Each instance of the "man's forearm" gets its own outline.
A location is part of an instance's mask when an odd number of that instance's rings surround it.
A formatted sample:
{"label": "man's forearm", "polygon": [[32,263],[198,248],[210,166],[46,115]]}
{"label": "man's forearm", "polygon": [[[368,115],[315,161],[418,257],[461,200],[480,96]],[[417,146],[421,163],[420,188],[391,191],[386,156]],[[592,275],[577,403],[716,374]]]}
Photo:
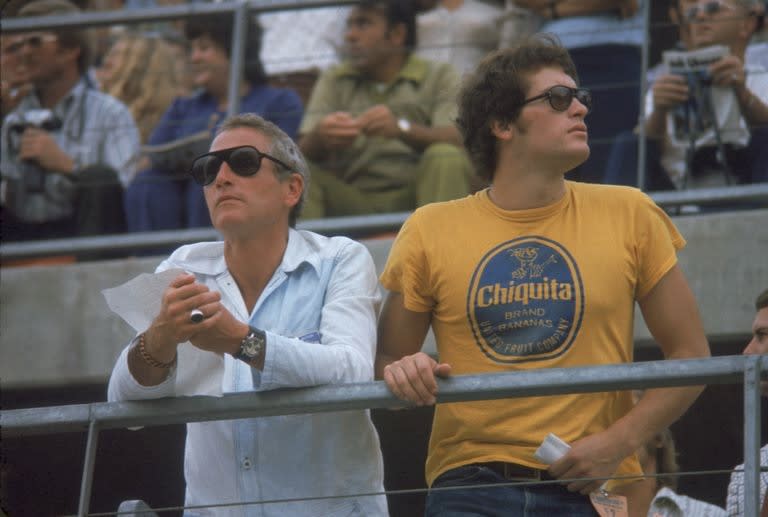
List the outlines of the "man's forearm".
{"label": "man's forearm", "polygon": [[737,92],[737,99],[742,115],[750,127],[761,127],[768,126],[768,103],[764,103],[760,98],[747,88],[741,92]]}
{"label": "man's forearm", "polygon": [[661,388],[647,390],[641,399],[627,414],[612,425],[610,430],[616,432],[626,444],[626,452],[629,456],[682,416],[693,403],[703,390],[705,386],[689,386],[680,388]]}
{"label": "man's forearm", "polygon": [[645,124],[646,136],[650,138],[660,139],[666,136],[666,111],[661,109],[654,109],[646,119]]}

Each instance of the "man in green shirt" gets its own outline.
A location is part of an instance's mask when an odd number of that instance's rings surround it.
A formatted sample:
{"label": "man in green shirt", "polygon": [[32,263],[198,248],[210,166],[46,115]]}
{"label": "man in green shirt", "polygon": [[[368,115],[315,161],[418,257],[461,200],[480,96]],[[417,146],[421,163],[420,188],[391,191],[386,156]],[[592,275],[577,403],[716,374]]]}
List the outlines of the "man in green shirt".
{"label": "man in green shirt", "polygon": [[459,75],[450,64],[426,61],[411,54],[416,38],[413,3],[406,0],[386,1],[367,0],[357,3],[348,14],[345,36],[345,62],[323,72],[315,85],[300,128],[299,146],[311,163],[313,183],[304,211],[304,219],[381,212],[406,211],[431,202],[460,198],[468,193],[472,169],[453,121],[456,115],[456,97],[460,84]]}

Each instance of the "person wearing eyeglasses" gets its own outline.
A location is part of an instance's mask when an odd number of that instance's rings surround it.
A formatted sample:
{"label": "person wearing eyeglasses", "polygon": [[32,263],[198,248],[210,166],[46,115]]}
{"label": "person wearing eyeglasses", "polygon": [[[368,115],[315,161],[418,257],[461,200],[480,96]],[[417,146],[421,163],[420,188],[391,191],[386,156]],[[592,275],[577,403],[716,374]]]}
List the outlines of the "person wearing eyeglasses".
{"label": "person wearing eyeglasses", "polygon": [[[195,158],[189,175],[202,188],[213,225],[224,240],[180,246],[155,271],[181,270],[162,294],[159,312],[147,329],[139,334],[120,354],[109,381],[109,401],[251,392],[372,380],[379,293],[373,260],[363,245],[344,237],[327,237],[293,228],[306,199],[311,174],[293,139],[274,124],[254,114],[241,114],[224,119],[207,153]],[[383,490],[383,466],[378,437],[367,410],[188,423],[185,459],[186,506],[205,507],[205,515],[233,517],[252,515],[251,508],[264,517],[336,515],[387,516],[387,505]]]}
{"label": "person wearing eyeglasses", "polygon": [[[389,292],[379,317],[376,373],[400,399],[419,406],[439,402],[438,379],[454,375],[529,371],[633,362],[634,303],[638,302],[646,322],[667,359],[708,357],[709,351],[694,297],[677,262],[677,251],[686,243],[669,218],[650,198],[637,189],[569,181],[564,175],[590,155],[587,113],[593,108],[591,91],[580,87],[574,61],[553,35],[540,34],[515,47],[489,54],[464,84],[458,101],[458,126],[477,171],[491,186],[463,199],[433,204],[417,209],[401,227],[379,280]],[[635,406],[629,392],[582,393],[436,405],[426,466],[429,487],[425,515],[576,516],[596,514],[589,497],[608,477],[641,474],[635,451],[682,414],[700,393],[701,387],[649,390]],[[571,445],[570,451],[549,465],[533,455],[550,432]],[[437,340],[437,359],[419,351],[430,325]]]}
{"label": "person wearing eyeglasses", "polygon": [[[3,183],[2,235],[4,241],[58,238],[120,232],[125,229],[122,201],[123,189],[133,175],[139,152],[139,134],[130,112],[122,102],[97,90],[89,80],[90,46],[86,31],[75,28],[58,28],[54,30],[32,30],[9,35],[4,51],[13,54],[18,63],[24,67],[32,88],[4,118],[0,140],[0,167]],[[81,10],[67,0],[36,0],[23,5],[16,14],[20,17],[63,16],[78,14]],[[14,74],[16,70],[3,67],[3,79]]]}
{"label": "person wearing eyeglasses", "polygon": [[[764,7],[758,0],[708,0],[696,2],[679,2],[679,10],[687,30],[691,51],[718,45],[726,47],[728,54],[707,67],[704,79],[693,75],[688,78],[665,70],[656,77],[646,97],[645,133],[647,137],[646,182],[642,187],[654,190],[667,190],[734,185],[768,181],[768,70],[758,63],[746,61],[746,50],[752,37],[763,25]],[[637,144],[633,137],[617,144],[606,170],[606,182],[620,184],[637,184]]]}

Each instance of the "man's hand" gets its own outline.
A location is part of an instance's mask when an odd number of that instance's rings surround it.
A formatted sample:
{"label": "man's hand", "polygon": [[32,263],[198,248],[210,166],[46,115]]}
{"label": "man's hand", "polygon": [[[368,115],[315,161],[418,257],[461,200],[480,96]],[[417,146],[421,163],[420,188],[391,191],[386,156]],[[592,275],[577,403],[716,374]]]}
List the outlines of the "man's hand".
{"label": "man's hand", "polygon": [[436,377],[448,377],[452,371],[450,365],[446,363],[438,363],[428,355],[420,351],[412,355],[406,356],[387,365],[384,369],[383,377],[390,390],[399,398],[419,406],[435,404],[438,390]]}
{"label": "man's hand", "polygon": [[[557,461],[551,464],[548,471],[553,477],[560,479],[589,478],[608,478],[613,475],[621,462],[627,455],[622,445],[611,432],[607,430],[581,439],[571,444],[571,448],[569,452]],[[605,481],[605,479],[593,481],[572,481],[567,483],[567,489],[572,492],[578,492],[585,495],[597,490]]]}
{"label": "man's hand", "polygon": [[228,353],[233,354],[237,352],[242,341],[249,331],[249,325],[238,320],[219,302],[214,302],[200,308],[206,318],[196,326],[198,330],[190,339],[191,344],[200,349],[221,354]]}
{"label": "man's hand", "polygon": [[7,114],[17,107],[21,101],[32,89],[32,85],[29,83],[13,86],[9,81],[0,80],[0,113]]}
{"label": "man's hand", "polygon": [[343,149],[351,146],[362,131],[359,122],[347,112],[333,112],[322,118],[318,124],[315,131],[322,141],[325,146],[330,149]]}
{"label": "man's hand", "polygon": [[21,137],[19,154],[19,158],[23,160],[35,161],[40,167],[47,171],[63,173],[67,174],[73,172],[74,166],[74,161],[66,152],[61,149],[50,133],[42,129],[30,127],[24,130]]}
{"label": "man's hand", "polygon": [[712,79],[713,84],[717,86],[728,87],[732,87],[738,92],[746,88],[746,74],[743,63],[740,58],[731,54],[720,59],[716,62],[710,65],[709,69]]}
{"label": "man's hand", "polygon": [[398,138],[400,134],[400,130],[397,124],[397,119],[388,106],[380,104],[372,107],[367,110],[357,118],[358,123],[365,134],[371,136],[376,136],[388,138]]}
{"label": "man's hand", "polygon": [[159,361],[166,362],[173,360],[178,344],[189,340],[200,332],[204,332],[214,325],[222,317],[206,319],[199,323],[193,323],[190,319],[191,310],[198,309],[203,311],[204,315],[216,314],[223,309],[220,303],[220,292],[210,291],[207,286],[195,282],[195,276],[185,273],[177,276],[163,293],[160,311],[146,332],[146,346],[150,355]]}
{"label": "man's hand", "polygon": [[666,74],[660,76],[655,80],[652,88],[653,104],[654,110],[661,110],[665,112],[687,101],[689,94],[688,86],[684,78],[678,75]]}

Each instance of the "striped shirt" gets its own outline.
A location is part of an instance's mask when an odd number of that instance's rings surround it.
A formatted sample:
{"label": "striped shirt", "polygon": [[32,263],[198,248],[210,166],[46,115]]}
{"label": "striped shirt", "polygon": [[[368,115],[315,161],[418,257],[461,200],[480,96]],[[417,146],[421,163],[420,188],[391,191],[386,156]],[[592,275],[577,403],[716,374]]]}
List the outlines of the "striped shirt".
{"label": "striped shirt", "polygon": [[[742,464],[735,467],[731,475],[728,490],[726,504],[727,515],[730,517],[744,516],[744,465]],[[768,471],[761,470],[760,477],[760,496],[759,500],[762,502],[766,496],[766,492],[768,485]],[[764,468],[768,466],[768,443],[760,449],[760,466]]]}
{"label": "striped shirt", "polygon": [[726,512],[721,507],[683,495],[678,494],[666,486],[658,491],[651,504],[647,513],[647,517],[726,517]]}
{"label": "striped shirt", "polygon": [[[92,165],[101,165],[114,169],[124,187],[134,175],[140,148],[139,134],[134,121],[127,107],[115,98],[89,87],[82,78],[63,99],[51,110],[55,118],[61,121],[61,127],[50,131],[56,142],[75,162],[75,173]],[[14,199],[3,200],[9,209],[20,219],[27,222],[43,222],[63,219],[73,216],[75,192],[73,183],[64,174],[42,173],[42,188],[31,192],[26,181],[21,181],[24,170],[38,169],[34,164],[19,162],[18,157],[20,133],[10,130],[10,126],[32,110],[43,109],[35,93],[30,93],[3,122],[0,167],[3,179],[14,193]]]}

